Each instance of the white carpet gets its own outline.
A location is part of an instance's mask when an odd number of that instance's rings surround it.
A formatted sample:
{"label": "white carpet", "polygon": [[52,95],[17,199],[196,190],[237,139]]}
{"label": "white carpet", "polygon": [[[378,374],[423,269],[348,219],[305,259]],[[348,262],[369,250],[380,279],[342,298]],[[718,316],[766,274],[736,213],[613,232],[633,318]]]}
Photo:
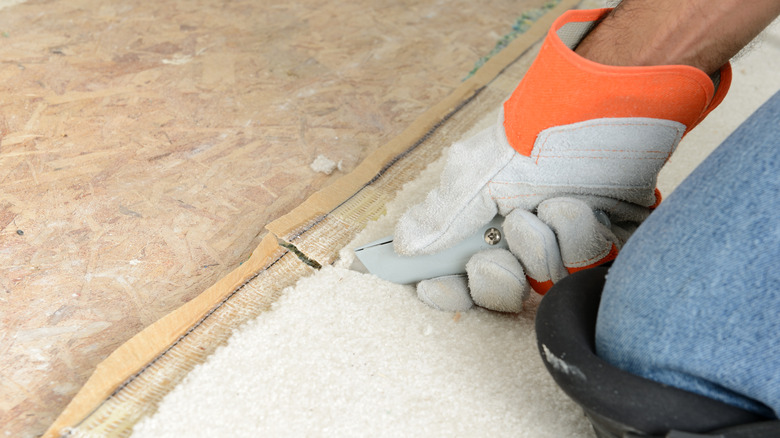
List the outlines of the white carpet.
{"label": "white carpet", "polygon": [[[459,314],[434,311],[418,301],[413,288],[395,285],[345,269],[353,256],[347,249],[335,267],[328,267],[285,292],[274,308],[243,328],[166,397],[156,414],[136,425],[133,437],[382,436],[437,436],[590,437],[594,436],[580,410],[560,392],[547,374],[536,350],[533,320],[537,302],[532,302],[520,315],[505,315],[478,309]],[[725,136],[780,87],[780,33],[776,25],[764,38],[764,43],[734,66],[734,85],[724,104],[687,138],[661,174],[660,188],[668,194]],[[417,181],[409,185],[380,221],[371,224],[349,248],[389,234],[395,219],[405,207],[419,199],[435,183],[441,164],[436,163]]]}

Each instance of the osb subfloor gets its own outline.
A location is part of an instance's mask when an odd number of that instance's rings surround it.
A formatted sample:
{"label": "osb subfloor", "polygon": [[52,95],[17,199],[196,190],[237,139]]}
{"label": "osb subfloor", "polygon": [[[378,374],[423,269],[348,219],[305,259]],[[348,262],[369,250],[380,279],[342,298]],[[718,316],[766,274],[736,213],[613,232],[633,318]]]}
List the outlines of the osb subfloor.
{"label": "osb subfloor", "polygon": [[[122,3],[88,0],[61,2],[0,0],[0,428],[6,436],[33,437],[43,432],[105,356],[137,332],[210,286],[246,259],[264,234],[263,227],[345,172],[450,93],[523,11],[546,3],[541,0],[497,0],[488,4],[457,0],[338,2],[334,0],[262,1],[175,0],[159,2],[131,0]],[[312,171],[308,165],[320,154],[342,164],[342,169],[329,176]]]}

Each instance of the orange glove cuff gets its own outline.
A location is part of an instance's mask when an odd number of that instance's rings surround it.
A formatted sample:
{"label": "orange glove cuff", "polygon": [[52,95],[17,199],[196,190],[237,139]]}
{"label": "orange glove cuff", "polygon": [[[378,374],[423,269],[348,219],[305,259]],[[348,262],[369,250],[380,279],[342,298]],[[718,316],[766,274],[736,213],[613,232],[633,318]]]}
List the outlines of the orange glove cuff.
{"label": "orange glove cuff", "polygon": [[693,67],[680,65],[640,67],[621,67],[598,64],[581,57],[565,44],[561,36],[583,33],[570,45],[575,46],[593,25],[611,10],[609,9],[568,11],[556,20],[549,32],[536,59],[514,92],[504,105],[504,128],[510,145],[521,154],[530,156],[536,137],[546,129],[594,119],[620,117],[643,117],[676,121],[686,126],[688,132],[722,101],[730,85],[731,71],[729,64],[722,67],[717,92],[711,78],[702,71]]}

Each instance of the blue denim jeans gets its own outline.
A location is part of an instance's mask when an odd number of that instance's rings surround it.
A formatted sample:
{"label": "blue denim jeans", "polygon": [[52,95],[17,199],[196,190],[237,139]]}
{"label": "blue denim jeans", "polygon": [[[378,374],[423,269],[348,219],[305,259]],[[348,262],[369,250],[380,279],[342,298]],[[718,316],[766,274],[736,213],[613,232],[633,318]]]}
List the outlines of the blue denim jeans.
{"label": "blue denim jeans", "polygon": [[771,417],[780,416],[780,95],[779,91],[731,135],[679,186],[639,228],[626,244],[609,272],[598,315],[596,345],[598,355],[618,367],[637,375],[706,396]]}

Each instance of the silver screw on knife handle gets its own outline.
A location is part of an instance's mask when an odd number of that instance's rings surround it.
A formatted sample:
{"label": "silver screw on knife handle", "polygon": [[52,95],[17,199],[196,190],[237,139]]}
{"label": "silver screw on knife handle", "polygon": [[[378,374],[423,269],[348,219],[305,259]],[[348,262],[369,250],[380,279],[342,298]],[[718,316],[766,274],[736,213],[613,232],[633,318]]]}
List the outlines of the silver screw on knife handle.
{"label": "silver screw on knife handle", "polygon": [[492,246],[497,244],[501,241],[502,237],[501,232],[496,228],[491,227],[485,231],[484,238],[485,242]]}

